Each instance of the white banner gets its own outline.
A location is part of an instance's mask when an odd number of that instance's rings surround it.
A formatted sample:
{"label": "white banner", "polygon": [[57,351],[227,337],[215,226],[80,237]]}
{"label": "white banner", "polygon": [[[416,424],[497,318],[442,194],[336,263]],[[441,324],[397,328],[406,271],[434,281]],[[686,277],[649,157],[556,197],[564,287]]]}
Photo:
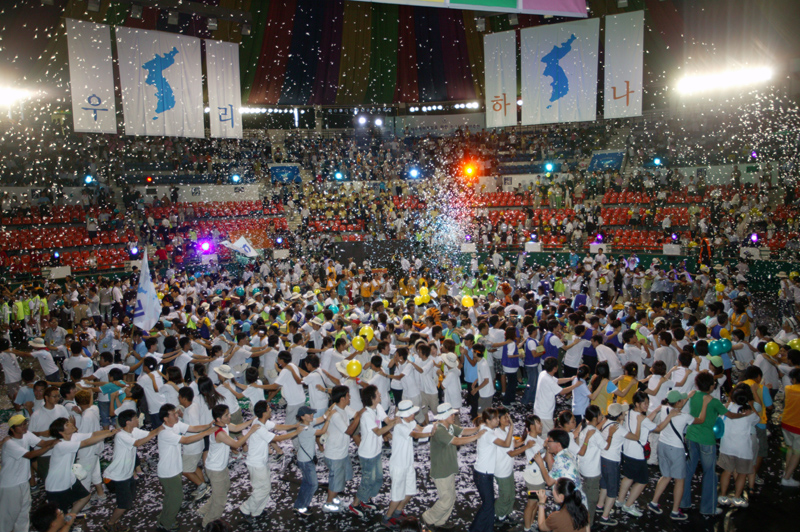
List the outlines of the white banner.
{"label": "white banner", "polygon": [[125,128],[125,135],[204,137],[203,102],[201,56],[201,41],[197,38],[169,33],[127,28],[117,28],[116,33]]}
{"label": "white banner", "polygon": [[486,127],[517,126],[517,44],[515,31],[502,32],[484,35]]}
{"label": "white banner", "polygon": [[234,244],[225,239],[221,244],[227,248],[236,251],[248,257],[257,257],[258,253],[250,242],[244,237],[240,237]]}
{"label": "white banner", "polygon": [[243,134],[241,115],[241,93],[239,63],[239,44],[210,40],[205,40],[206,50],[206,69],[208,84],[208,90],[210,125],[211,136],[225,138],[242,138]]}
{"label": "white banner", "polygon": [[582,21],[521,29],[522,125],[596,120],[599,19],[595,18]]}
{"label": "white banner", "polygon": [[604,84],[604,118],[642,116],[643,59],[644,37],[644,21],[643,10],[605,17],[605,34],[606,38],[604,60],[605,65]]}
{"label": "white banner", "polygon": [[110,26],[67,18],[67,27],[68,49],[74,131],[93,133],[117,133],[115,99],[110,30]]}

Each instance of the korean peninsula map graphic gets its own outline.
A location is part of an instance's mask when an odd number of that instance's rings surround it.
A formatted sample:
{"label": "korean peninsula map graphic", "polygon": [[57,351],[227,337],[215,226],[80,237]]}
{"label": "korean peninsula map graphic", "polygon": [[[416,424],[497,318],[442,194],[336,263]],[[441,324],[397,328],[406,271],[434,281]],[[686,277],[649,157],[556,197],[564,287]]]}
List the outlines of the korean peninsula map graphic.
{"label": "korean peninsula map graphic", "polygon": [[[560,60],[564,58],[572,49],[572,43],[577,39],[573,33],[563,44],[554,46],[555,47],[540,60],[546,65],[542,75],[552,78],[551,86],[552,90],[549,101],[554,102],[562,98],[568,94],[569,90],[569,81],[567,76],[560,64]],[[547,106],[548,109],[552,107],[552,104]]]}
{"label": "korean peninsula map graphic", "polygon": [[[158,115],[174,108],[176,103],[173,89],[164,77],[164,72],[175,63],[175,57],[179,52],[177,48],[173,47],[172,51],[166,53],[162,56],[156,53],[154,58],[143,64],[142,68],[146,69],[148,73],[145,83],[148,85],[155,86],[157,90],[155,94],[157,101],[155,113]],[[154,116],[152,120],[157,120],[159,116]]]}

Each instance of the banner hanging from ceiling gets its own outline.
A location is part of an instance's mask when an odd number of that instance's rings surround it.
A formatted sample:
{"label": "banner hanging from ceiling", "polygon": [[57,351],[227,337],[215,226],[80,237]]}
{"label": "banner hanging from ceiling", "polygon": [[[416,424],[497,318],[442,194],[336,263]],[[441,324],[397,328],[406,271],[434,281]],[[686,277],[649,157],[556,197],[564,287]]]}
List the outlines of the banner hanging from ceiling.
{"label": "banner hanging from ceiling", "polygon": [[586,121],[596,121],[599,18],[580,21],[521,29],[522,121],[522,125]]}
{"label": "banner hanging from ceiling", "polygon": [[643,60],[644,38],[644,11],[636,11],[628,13],[605,17],[605,25],[604,106],[604,119],[642,116]]}
{"label": "banner hanging from ceiling", "polygon": [[241,96],[239,62],[239,44],[210,40],[205,40],[206,52],[206,66],[208,90],[210,129],[211,136],[217,138],[242,138],[243,132],[241,113]]}
{"label": "banner hanging from ceiling", "polygon": [[116,29],[116,35],[124,117],[125,135],[174,136],[199,138],[204,136],[203,95],[200,39],[171,33],[120,27]]}
{"label": "banner hanging from ceiling", "polygon": [[486,127],[500,127],[517,125],[517,41],[515,30],[484,35],[485,79],[485,93]]}
{"label": "banner hanging from ceiling", "polygon": [[67,18],[66,22],[67,28],[68,51],[74,132],[117,134],[112,51],[111,46],[110,26]]}

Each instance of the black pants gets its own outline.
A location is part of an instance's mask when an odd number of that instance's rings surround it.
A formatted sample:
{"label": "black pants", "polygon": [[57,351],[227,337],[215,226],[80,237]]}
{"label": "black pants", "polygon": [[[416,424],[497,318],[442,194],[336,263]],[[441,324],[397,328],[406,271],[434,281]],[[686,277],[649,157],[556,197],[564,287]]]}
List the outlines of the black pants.
{"label": "black pants", "polygon": [[396,407],[402,401],[403,391],[402,389],[391,389],[391,393],[394,399],[395,405]]}
{"label": "black pants", "polygon": [[470,419],[476,418],[478,414],[479,398],[479,394],[474,394],[470,393],[471,383],[468,383],[467,391],[466,396],[466,401],[470,409]]}

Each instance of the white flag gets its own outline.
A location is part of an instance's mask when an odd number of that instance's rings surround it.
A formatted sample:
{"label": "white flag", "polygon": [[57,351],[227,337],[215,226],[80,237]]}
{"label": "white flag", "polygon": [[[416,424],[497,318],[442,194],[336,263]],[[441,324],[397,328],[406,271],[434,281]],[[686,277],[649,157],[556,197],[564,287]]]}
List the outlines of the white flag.
{"label": "white flag", "polygon": [[533,27],[521,30],[522,125],[596,120],[599,19],[594,18],[583,21]]}
{"label": "white flag", "polygon": [[110,30],[110,26],[67,18],[67,29],[69,65],[74,131],[79,132],[116,134],[117,130]]}
{"label": "white flag", "polygon": [[644,21],[643,10],[605,17],[606,27],[604,90],[604,117],[607,119],[642,115],[643,59],[644,37]]}
{"label": "white flag", "polygon": [[218,138],[242,138],[243,134],[241,115],[241,93],[239,63],[239,44],[210,40],[205,40],[206,50],[206,66],[208,89],[210,128],[211,136]]}
{"label": "white flag", "polygon": [[134,311],[134,325],[145,331],[152,329],[158,321],[161,315],[161,302],[158,298],[157,292],[150,276],[149,266],[147,258],[147,252],[145,248],[142,258],[142,266],[137,293],[136,307]]}
{"label": "white flag", "polygon": [[117,28],[116,33],[125,128],[125,135],[177,136],[203,138],[204,133],[201,51],[201,39],[163,32],[126,28]]}
{"label": "white flag", "polygon": [[517,126],[517,44],[515,31],[499,32],[484,35],[485,78],[485,93],[486,127]]}
{"label": "white flag", "polygon": [[258,253],[253,247],[251,243],[244,237],[240,237],[235,243],[231,243],[230,241],[226,240],[221,243],[224,247],[236,251],[248,257],[257,257]]}

